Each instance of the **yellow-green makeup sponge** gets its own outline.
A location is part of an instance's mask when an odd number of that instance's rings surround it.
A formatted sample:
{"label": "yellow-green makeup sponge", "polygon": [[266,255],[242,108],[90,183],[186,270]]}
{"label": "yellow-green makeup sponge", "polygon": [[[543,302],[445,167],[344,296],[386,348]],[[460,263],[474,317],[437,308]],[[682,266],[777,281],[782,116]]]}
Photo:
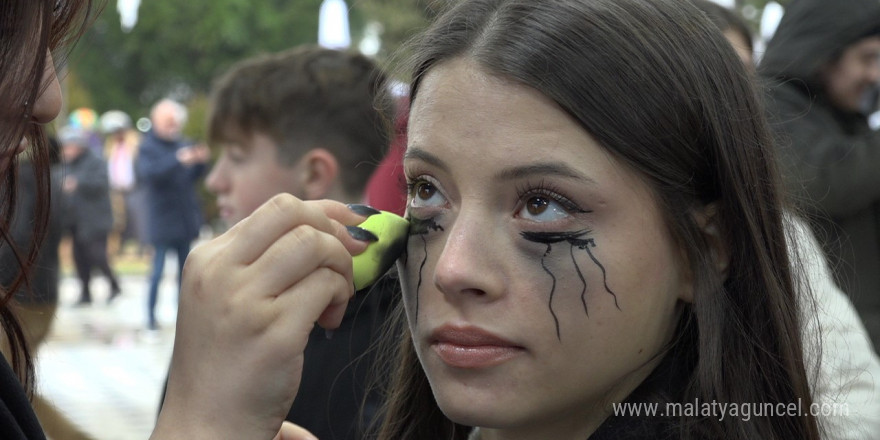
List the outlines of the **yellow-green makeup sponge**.
{"label": "yellow-green makeup sponge", "polygon": [[409,222],[396,214],[381,210],[379,214],[371,215],[362,223],[358,227],[366,230],[378,237],[378,241],[370,243],[366,250],[362,253],[353,257],[354,286],[357,292],[371,285],[384,275],[405,250],[408,236]]}

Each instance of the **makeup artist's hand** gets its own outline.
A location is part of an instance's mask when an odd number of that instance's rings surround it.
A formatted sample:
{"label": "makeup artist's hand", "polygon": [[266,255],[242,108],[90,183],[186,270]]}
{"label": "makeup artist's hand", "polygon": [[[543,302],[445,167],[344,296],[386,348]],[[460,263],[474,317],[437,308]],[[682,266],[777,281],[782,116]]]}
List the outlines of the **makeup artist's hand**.
{"label": "makeup artist's hand", "polygon": [[328,201],[304,202],[288,195],[273,198],[224,234],[194,249],[186,260],[179,303],[176,335],[166,398],[152,438],[271,439],[276,436],[299,387],[306,342],[315,322],[326,328],[336,328],[341,321],[347,302],[354,293],[352,282],[352,255],[362,252],[368,244],[351,237],[344,226],[358,224],[366,219],[340,203]]}

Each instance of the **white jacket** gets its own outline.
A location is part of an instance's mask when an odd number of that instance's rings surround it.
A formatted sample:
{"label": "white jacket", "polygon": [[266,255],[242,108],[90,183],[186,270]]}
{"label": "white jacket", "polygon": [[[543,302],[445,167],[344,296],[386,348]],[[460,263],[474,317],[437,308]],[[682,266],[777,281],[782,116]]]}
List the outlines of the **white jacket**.
{"label": "white jacket", "polygon": [[790,215],[789,241],[794,269],[807,283],[813,295],[802,295],[801,299],[804,316],[804,345],[807,367],[815,403],[812,409],[817,412],[827,440],[880,440],[880,359],[874,350],[866,330],[847,295],[835,284],[820,246],[807,225],[799,219]]}

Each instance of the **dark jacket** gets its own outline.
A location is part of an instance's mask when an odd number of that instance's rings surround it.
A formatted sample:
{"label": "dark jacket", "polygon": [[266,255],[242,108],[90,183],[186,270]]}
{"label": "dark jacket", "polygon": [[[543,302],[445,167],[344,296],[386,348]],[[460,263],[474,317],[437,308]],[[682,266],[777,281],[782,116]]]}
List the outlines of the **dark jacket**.
{"label": "dark jacket", "polygon": [[880,0],[796,0],[788,7],[775,35],[768,45],[758,71],[768,91],[768,115],[778,140],[782,168],[787,188],[817,227],[816,232],[829,256],[838,284],[850,294],[866,325],[876,347],[880,345],[880,133],[869,130],[865,115],[843,111],[831,105],[820,83],[819,72],[823,65],[839,56],[846,47],[869,35],[880,33]]}
{"label": "dark jacket", "polygon": [[113,225],[113,217],[109,190],[109,181],[106,161],[97,155],[89,149],[84,149],[77,158],[64,164],[64,177],[74,177],[77,181],[77,188],[70,193],[65,194],[64,207],[64,220],[66,228],[74,231],[77,239],[90,240],[107,236]]}
{"label": "dark jacket", "polygon": [[7,440],[18,440],[22,439],[33,440],[45,440],[45,436],[23,388],[4,357],[0,355],[0,438]]}
{"label": "dark jacket", "polygon": [[376,364],[379,347],[375,345],[387,324],[400,292],[398,278],[386,276],[373,286],[360,291],[349,301],[341,326],[332,332],[332,337],[322,328],[315,324],[304,353],[304,362],[300,387],[286,419],[304,427],[322,440],[354,440],[369,438],[368,432],[378,415],[385,375],[376,375],[380,364]]}
{"label": "dark jacket", "polygon": [[194,240],[198,235],[202,222],[201,206],[195,188],[195,183],[205,172],[206,166],[202,164],[186,167],[176,159],[176,151],[188,145],[184,140],[170,141],[158,138],[151,130],[143,137],[135,164],[136,178],[146,193],[147,209],[147,236],[151,244],[174,243]]}
{"label": "dark jacket", "polygon": [[[58,248],[62,235],[62,212],[61,171],[60,166],[53,166],[50,173],[50,183],[51,193],[49,219],[40,252],[31,270],[30,276],[31,290],[23,286],[16,294],[16,302],[28,304],[49,304],[58,302],[59,262]],[[23,160],[19,165],[18,190],[16,196],[15,216],[11,224],[11,238],[19,250],[22,258],[26,257],[34,238],[34,220],[37,189],[32,164]],[[10,246],[4,244],[0,250],[0,285],[7,286],[11,285],[17,273],[21,270]]]}

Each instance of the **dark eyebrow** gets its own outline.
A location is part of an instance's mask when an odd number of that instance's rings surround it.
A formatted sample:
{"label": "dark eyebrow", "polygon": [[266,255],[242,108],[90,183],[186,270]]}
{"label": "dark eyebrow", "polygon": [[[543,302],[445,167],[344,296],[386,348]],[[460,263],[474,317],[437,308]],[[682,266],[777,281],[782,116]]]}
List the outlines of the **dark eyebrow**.
{"label": "dark eyebrow", "polygon": [[438,157],[428,152],[417,147],[408,147],[404,155],[404,160],[411,159],[420,160],[438,168],[445,172],[449,171],[447,165]]}
{"label": "dark eyebrow", "polygon": [[554,175],[565,177],[580,181],[584,183],[596,184],[595,180],[582,174],[565,163],[559,162],[539,162],[526,165],[514,167],[502,170],[496,175],[496,179],[501,180],[516,180],[530,177],[531,176]]}
{"label": "dark eyebrow", "polygon": [[[539,162],[505,169],[496,174],[495,180],[516,180],[526,178],[533,176],[552,175],[560,176],[580,181],[584,183],[592,184],[596,184],[595,180],[582,174],[563,162]],[[448,166],[438,157],[422,149],[415,147],[410,147],[405,151],[404,159],[419,160],[427,163],[445,172],[449,171]]]}

